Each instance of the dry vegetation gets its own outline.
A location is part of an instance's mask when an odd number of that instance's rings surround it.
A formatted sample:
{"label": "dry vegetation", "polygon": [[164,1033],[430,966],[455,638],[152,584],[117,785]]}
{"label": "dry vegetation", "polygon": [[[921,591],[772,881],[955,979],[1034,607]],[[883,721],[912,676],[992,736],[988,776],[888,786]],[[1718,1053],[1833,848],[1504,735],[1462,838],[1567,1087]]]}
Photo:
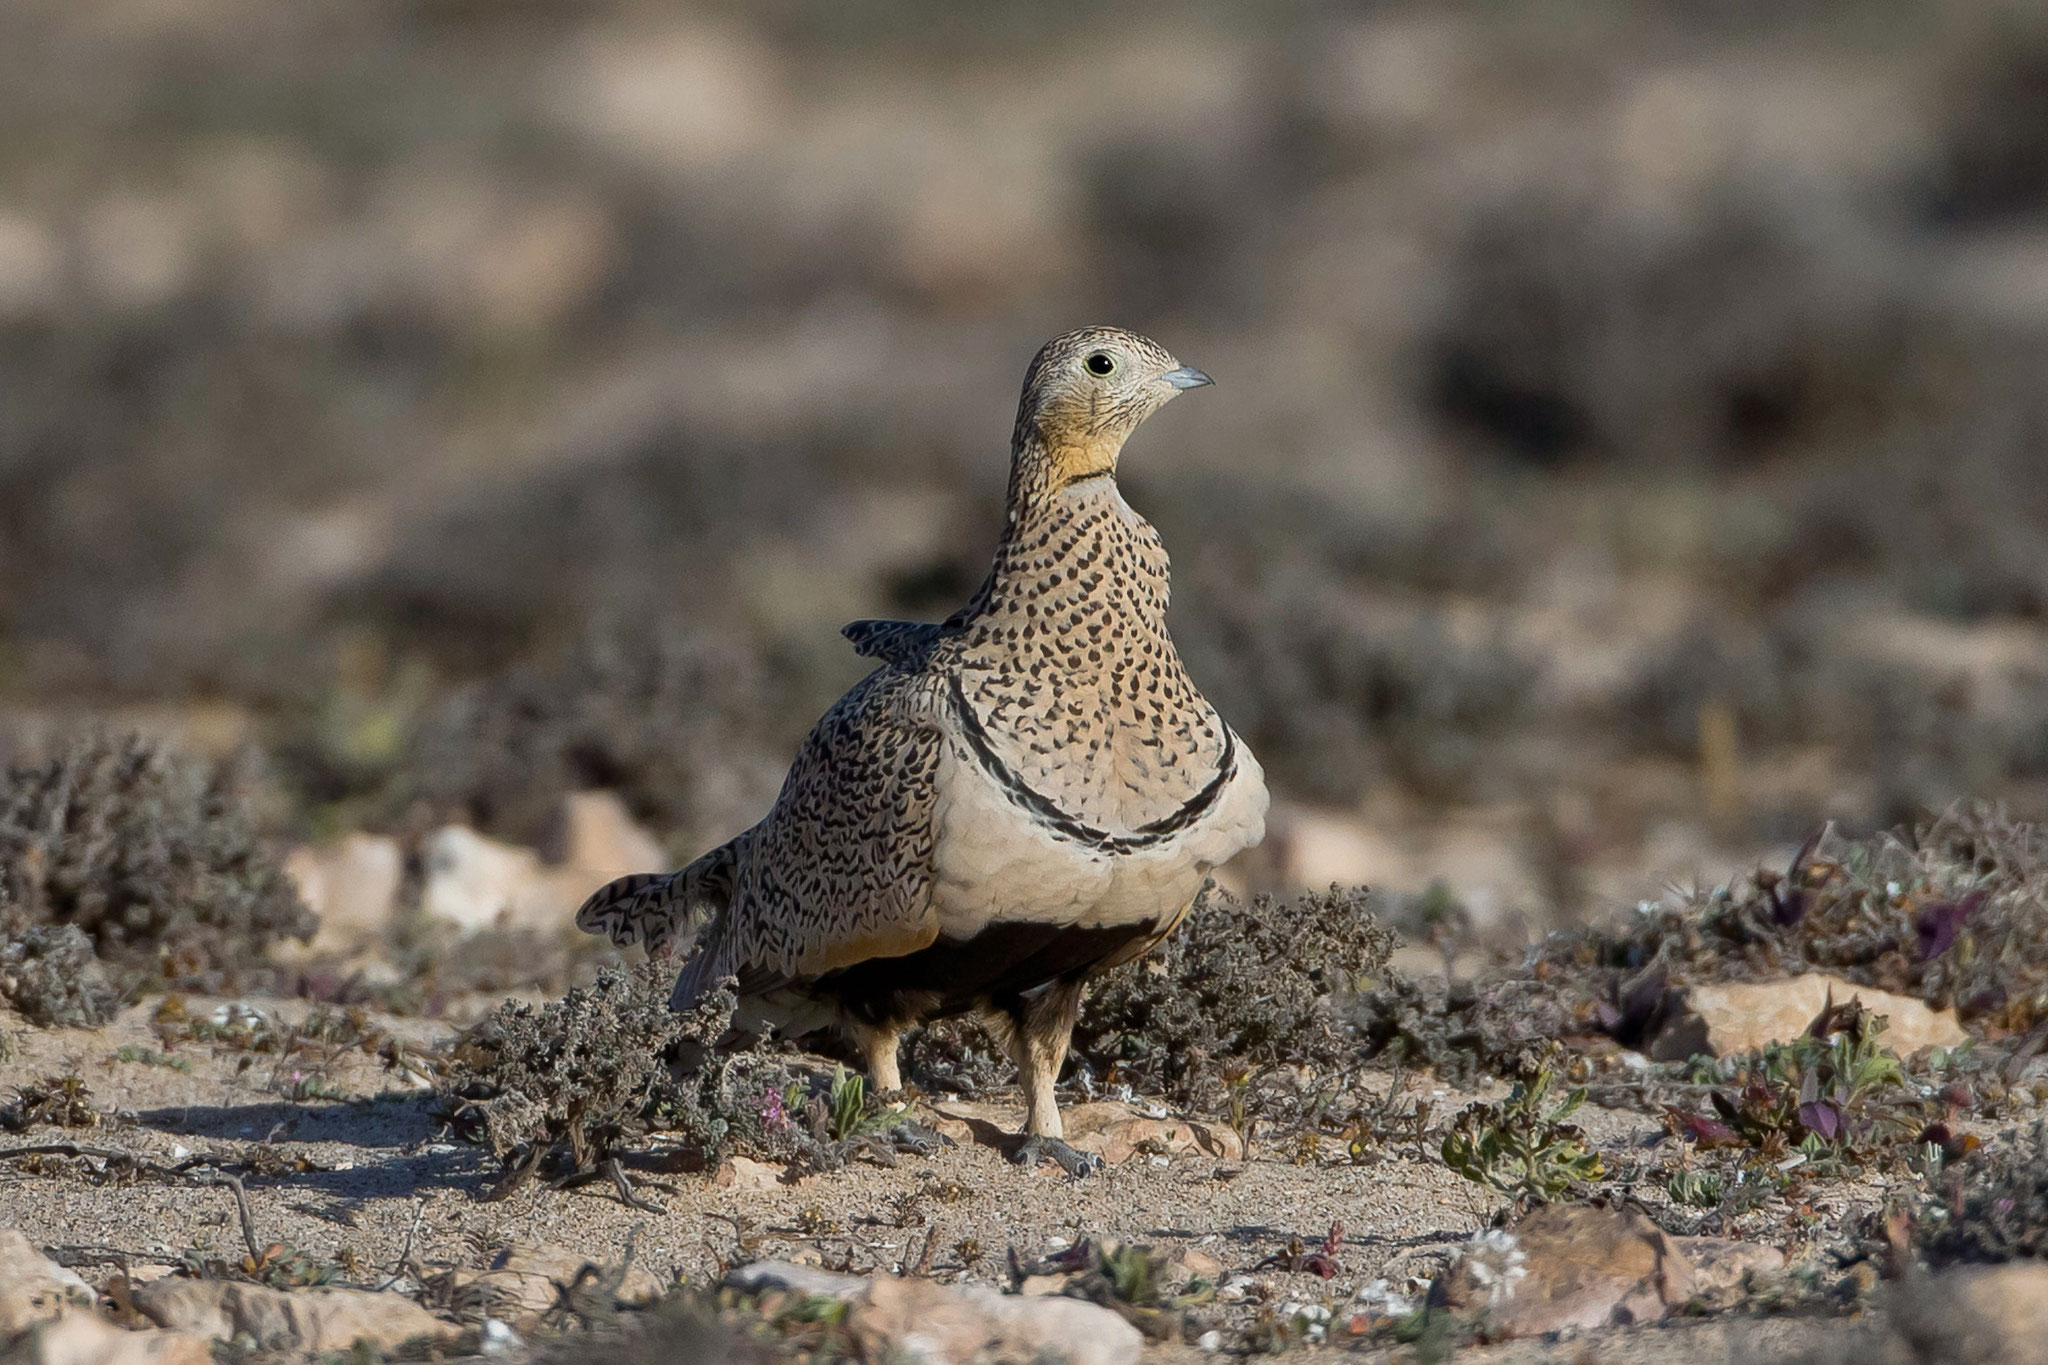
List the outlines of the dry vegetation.
{"label": "dry vegetation", "polygon": [[[1415,1292],[1465,1240],[1537,1203],[1637,1208],[1669,1234],[1741,1237],[1785,1252],[1790,1268],[1694,1311],[1728,1321],[1881,1320],[1876,1269],[2039,1262],[2048,1016],[2048,397],[2048,26],[2027,6],[1897,0],[1852,7],[1417,5],[1119,11],[1081,34],[1034,6],[747,7],[136,4],[99,23],[33,0],[0,17],[0,1022],[1,1215],[105,1280],[123,1256],[185,1278],[425,1289],[519,1229],[570,1243],[595,1266],[526,1342],[545,1359],[843,1359],[856,1349],[839,1309],[807,1297],[713,1289],[728,1266],[774,1256],[987,1284],[1055,1274],[1175,1351],[1211,1332],[1236,1353],[1334,1344],[1409,1360],[1476,1346],[1484,1318],[1433,1311]],[[1011,1066],[971,1019],[913,1033],[902,1110],[866,1092],[825,1039],[732,1046],[724,1000],[675,1018],[659,971],[533,926],[459,934],[422,913],[427,835],[449,821],[562,857],[564,796],[602,787],[678,857],[753,820],[816,711],[860,671],[835,627],[861,615],[939,616],[978,582],[1000,513],[1009,394],[1033,344],[1093,317],[1154,332],[1221,381],[1139,438],[1121,477],[1175,552],[1175,639],[1274,779],[1277,834],[1159,950],[1094,989],[1061,1097],[1191,1120],[1239,1145],[1168,1152],[1158,1133],[1098,1182],[1013,1169],[960,1112],[1002,1113]],[[1638,1052],[1689,987],[1815,971],[1955,1010],[1971,1043],[1915,1056],[1859,1009],[1748,1054],[1651,1063]],[[314,921],[284,869],[293,848],[359,830],[396,838],[400,913],[364,947],[305,955]],[[1305,894],[1304,813],[1411,856],[1390,885]],[[606,1292],[628,1237],[683,1289],[622,1316]],[[773,1164],[773,1189],[730,1185],[735,1156]]]}

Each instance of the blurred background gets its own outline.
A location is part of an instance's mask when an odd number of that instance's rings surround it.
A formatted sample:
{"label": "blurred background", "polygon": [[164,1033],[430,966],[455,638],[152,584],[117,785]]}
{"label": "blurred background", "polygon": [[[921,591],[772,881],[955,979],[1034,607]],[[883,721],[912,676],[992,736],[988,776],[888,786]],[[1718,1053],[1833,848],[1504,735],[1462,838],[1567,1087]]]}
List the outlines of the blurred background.
{"label": "blurred background", "polygon": [[319,847],[353,830],[392,836],[417,880],[425,840],[452,823],[560,863],[573,837],[570,792],[616,791],[631,825],[681,859],[755,819],[810,721],[862,668],[835,630],[858,615],[943,616],[979,582],[999,527],[1008,431],[1024,363],[1048,335],[1097,320],[1141,329],[1219,381],[1148,424],[1124,456],[1125,496],[1160,527],[1175,558],[1174,631],[1198,681],[1263,757],[1279,799],[1272,841],[1233,873],[1252,888],[1368,880],[1423,918],[1456,912],[1519,935],[1789,850],[1824,818],[1868,830],[1974,795],[2037,815],[2048,799],[2048,14],[1973,0],[1639,0],[959,6],[927,0],[698,4],[515,0],[10,0],[0,16],[0,759],[32,765],[83,726],[138,729],[185,753],[234,759],[277,837]]}

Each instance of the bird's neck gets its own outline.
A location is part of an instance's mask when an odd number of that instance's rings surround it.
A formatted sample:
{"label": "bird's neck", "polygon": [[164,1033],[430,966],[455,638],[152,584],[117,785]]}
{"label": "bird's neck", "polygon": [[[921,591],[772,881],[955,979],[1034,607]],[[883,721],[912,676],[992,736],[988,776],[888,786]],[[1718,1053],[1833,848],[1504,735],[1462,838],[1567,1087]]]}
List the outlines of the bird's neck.
{"label": "bird's neck", "polygon": [[1014,437],[1007,507],[1012,523],[1035,505],[1045,503],[1073,485],[1096,479],[1114,480],[1125,434],[1066,426],[1049,434],[1022,419]]}
{"label": "bird's neck", "polygon": [[1168,594],[1168,560],[1156,531],[1124,502],[1113,477],[1107,474],[1075,478],[1019,496],[1015,478],[1004,531],[987,579],[957,621],[975,621],[984,632],[1021,635],[1027,625],[1035,641],[1045,630],[1084,616],[1098,622],[1105,611],[1143,636],[1163,638]]}

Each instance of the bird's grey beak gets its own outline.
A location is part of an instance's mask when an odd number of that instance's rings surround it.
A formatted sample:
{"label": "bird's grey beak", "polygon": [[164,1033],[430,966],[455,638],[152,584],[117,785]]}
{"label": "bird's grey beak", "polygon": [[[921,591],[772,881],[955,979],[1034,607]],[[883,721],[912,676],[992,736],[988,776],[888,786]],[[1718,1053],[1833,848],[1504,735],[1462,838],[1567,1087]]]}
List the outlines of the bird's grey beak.
{"label": "bird's grey beak", "polygon": [[1176,390],[1184,390],[1212,384],[1213,380],[1204,372],[1190,366],[1183,366],[1163,373],[1159,378]]}

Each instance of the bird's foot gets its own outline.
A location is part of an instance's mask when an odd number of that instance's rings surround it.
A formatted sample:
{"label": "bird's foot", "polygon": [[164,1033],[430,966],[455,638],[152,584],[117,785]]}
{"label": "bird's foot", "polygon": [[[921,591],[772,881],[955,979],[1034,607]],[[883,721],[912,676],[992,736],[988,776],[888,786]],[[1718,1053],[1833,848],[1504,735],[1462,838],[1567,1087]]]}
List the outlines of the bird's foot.
{"label": "bird's foot", "polygon": [[1083,1178],[1100,1170],[1104,1164],[1101,1157],[1075,1149],[1062,1139],[1039,1135],[1031,1135],[1026,1137],[1010,1158],[1015,1164],[1028,1166],[1047,1159],[1054,1161],[1070,1176],[1077,1179]]}
{"label": "bird's foot", "polygon": [[906,1119],[889,1130],[888,1137],[897,1150],[919,1156],[929,1157],[937,1154],[943,1147],[955,1145],[951,1139],[922,1123]]}

